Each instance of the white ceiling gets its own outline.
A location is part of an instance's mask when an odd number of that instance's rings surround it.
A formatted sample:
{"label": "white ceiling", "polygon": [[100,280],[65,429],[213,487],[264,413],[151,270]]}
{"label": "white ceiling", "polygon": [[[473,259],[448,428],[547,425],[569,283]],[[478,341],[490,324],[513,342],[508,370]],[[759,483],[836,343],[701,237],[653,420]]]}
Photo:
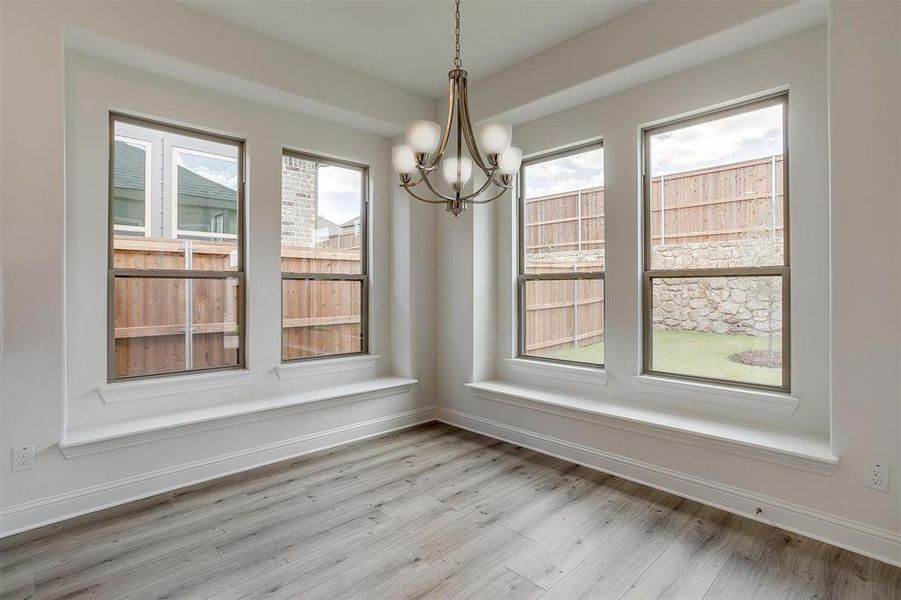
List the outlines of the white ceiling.
{"label": "white ceiling", "polygon": [[[446,91],[446,72],[452,68],[453,50],[453,2],[449,0],[311,0],[187,0],[188,5],[205,12],[428,97],[440,98]],[[648,0],[466,0],[461,3],[462,21],[462,59],[472,81],[481,79],[573,37],[642,4]]]}

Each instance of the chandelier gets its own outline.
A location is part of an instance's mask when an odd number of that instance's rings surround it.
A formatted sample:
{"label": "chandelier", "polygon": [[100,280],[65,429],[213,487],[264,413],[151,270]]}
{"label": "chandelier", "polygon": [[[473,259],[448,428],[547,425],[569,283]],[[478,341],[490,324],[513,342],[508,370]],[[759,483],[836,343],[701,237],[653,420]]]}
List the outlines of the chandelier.
{"label": "chandelier", "polygon": [[[412,197],[427,203],[443,204],[455,217],[472,205],[488,203],[498,198],[511,187],[522,160],[522,151],[512,145],[512,125],[505,123],[486,123],[474,130],[471,120],[468,98],[467,72],[463,70],[460,55],[460,0],[455,0],[455,47],[454,68],[448,74],[448,108],[443,129],[438,123],[421,120],[410,122],[405,129],[405,144],[392,148],[392,162],[400,180],[400,185]],[[471,193],[463,193],[473,171],[473,164],[485,175],[484,183],[473,187]],[[443,193],[432,179],[438,170],[451,191]],[[448,156],[448,144],[453,133],[455,140],[455,152]],[[493,184],[494,188],[486,198],[478,198]],[[465,144],[469,157],[461,155]],[[421,185],[426,188],[428,195],[422,190],[415,190]]]}

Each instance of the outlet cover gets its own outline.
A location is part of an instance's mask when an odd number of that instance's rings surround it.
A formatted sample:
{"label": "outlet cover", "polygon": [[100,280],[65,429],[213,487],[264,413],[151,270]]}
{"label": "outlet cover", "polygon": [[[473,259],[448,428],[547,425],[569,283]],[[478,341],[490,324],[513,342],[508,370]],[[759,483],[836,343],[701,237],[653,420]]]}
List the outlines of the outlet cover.
{"label": "outlet cover", "polygon": [[34,444],[25,446],[13,448],[11,454],[12,471],[14,472],[32,469],[34,466]]}
{"label": "outlet cover", "polygon": [[868,488],[883,492],[889,492],[889,479],[890,471],[889,466],[883,463],[872,462],[867,465],[864,478],[864,486]]}

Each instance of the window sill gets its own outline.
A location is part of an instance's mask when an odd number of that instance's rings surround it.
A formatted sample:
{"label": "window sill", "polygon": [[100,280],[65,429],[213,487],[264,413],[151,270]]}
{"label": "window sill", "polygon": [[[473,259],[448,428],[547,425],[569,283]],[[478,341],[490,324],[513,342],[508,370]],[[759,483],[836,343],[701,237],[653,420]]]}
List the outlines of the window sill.
{"label": "window sill", "polygon": [[416,380],[398,377],[380,377],[353,383],[221,406],[209,407],[122,422],[83,427],[67,431],[64,438],[59,444],[60,449],[67,459],[193,434],[204,431],[243,424],[305,411],[314,410],[408,392],[412,390]]}
{"label": "window sill", "polygon": [[366,355],[353,355],[330,358],[310,359],[283,363],[276,367],[277,377],[282,380],[336,373],[347,373],[348,371],[367,370],[374,373],[378,355],[364,354]]}
{"label": "window sill", "polygon": [[718,406],[723,406],[749,409],[787,415],[794,414],[799,404],[799,398],[787,394],[749,389],[742,389],[730,386],[688,381],[652,375],[632,376],[635,387],[640,391],[681,401],[714,403]]}
{"label": "window sill", "polygon": [[472,382],[467,385],[477,397],[514,406],[679,442],[825,475],[832,474],[839,461],[831,450],[827,439],[785,431],[769,430],[750,425],[717,421],[701,417],[668,413],[648,407],[622,404],[570,394],[537,389],[498,380]]}
{"label": "window sill", "polygon": [[606,386],[608,379],[608,374],[605,369],[596,367],[586,367],[568,364],[547,362],[520,358],[507,358],[507,364],[512,371],[520,372],[526,374],[557,379],[573,383],[582,383],[602,386]]}
{"label": "window sill", "polygon": [[220,371],[155,377],[130,381],[113,382],[99,387],[98,391],[104,403],[108,404],[199,392],[245,385],[252,383],[255,376],[245,368]]}

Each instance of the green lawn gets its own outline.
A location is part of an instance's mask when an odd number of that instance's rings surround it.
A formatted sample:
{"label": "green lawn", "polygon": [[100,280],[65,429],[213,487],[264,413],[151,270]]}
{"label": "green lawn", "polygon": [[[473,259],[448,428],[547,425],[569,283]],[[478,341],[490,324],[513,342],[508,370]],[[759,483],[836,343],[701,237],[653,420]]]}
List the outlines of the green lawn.
{"label": "green lawn", "polygon": [[[742,351],[756,349],[763,350],[767,349],[767,338],[738,334],[722,334],[692,331],[654,330],[653,371],[697,376],[776,386],[781,385],[781,369],[743,365],[730,360],[728,356]],[[582,348],[562,350],[546,355],[551,358],[592,363],[603,363],[604,343],[597,343]],[[781,337],[774,338],[774,349],[781,350]]]}

